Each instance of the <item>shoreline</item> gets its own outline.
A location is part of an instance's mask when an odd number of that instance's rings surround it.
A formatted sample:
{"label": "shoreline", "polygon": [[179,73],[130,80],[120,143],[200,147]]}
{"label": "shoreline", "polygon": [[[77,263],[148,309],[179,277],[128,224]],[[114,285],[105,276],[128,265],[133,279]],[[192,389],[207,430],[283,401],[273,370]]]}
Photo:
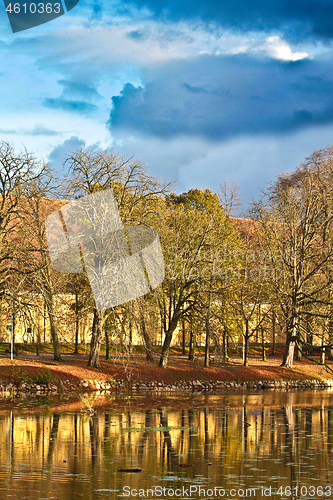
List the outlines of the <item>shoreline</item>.
{"label": "shoreline", "polygon": [[267,380],[236,382],[238,381],[228,381],[204,382],[199,380],[191,381],[182,381],[172,384],[167,384],[159,382],[149,382],[137,384],[130,384],[120,381],[88,380],[80,380],[78,387],[69,380],[63,381],[58,385],[51,383],[41,384],[25,384],[16,385],[12,383],[0,385],[0,399],[15,398],[30,396],[56,396],[66,393],[72,393],[84,394],[88,392],[110,393],[119,392],[132,392],[130,393],[145,392],[161,393],[170,392],[216,392],[243,391],[252,390],[260,392],[261,391],[318,390],[333,389],[333,379],[313,380],[281,380],[277,381]]}
{"label": "shoreline", "polygon": [[50,359],[21,359],[12,360],[0,359],[0,397],[20,397],[20,395],[50,395],[69,394],[99,391],[109,391],[114,392],[127,391],[133,394],[142,391],[157,393],[212,391],[216,392],[253,390],[257,391],[278,390],[288,390],[325,389],[333,387],[332,362],[327,367],[307,361],[295,361],[293,369],[280,367],[281,359],[269,359],[265,362],[254,359],[248,367],[244,367],[240,359],[235,359],[227,363],[215,363],[207,369],[200,363],[194,363],[184,359],[169,359],[168,368],[159,368],[156,362],[148,362],[141,358],[135,358],[125,363],[124,360],[118,359],[108,361],[102,360],[100,369],[88,367],[84,358],[57,362]]}

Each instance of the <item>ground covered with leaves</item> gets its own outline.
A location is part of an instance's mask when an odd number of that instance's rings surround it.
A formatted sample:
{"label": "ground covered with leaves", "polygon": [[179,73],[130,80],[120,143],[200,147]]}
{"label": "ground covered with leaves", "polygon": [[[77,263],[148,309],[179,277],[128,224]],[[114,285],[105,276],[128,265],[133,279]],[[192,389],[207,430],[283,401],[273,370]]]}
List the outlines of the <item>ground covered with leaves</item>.
{"label": "ground covered with leaves", "polygon": [[[167,369],[158,368],[158,358],[149,364],[141,355],[130,358],[123,356],[117,356],[107,361],[101,358],[101,365],[99,369],[87,367],[87,357],[80,355],[76,359],[64,357],[63,362],[56,362],[46,357],[17,358],[12,361],[7,358],[0,358],[0,382],[7,383],[11,382],[17,385],[24,383],[52,383],[58,385],[67,380],[78,387],[81,380],[118,381],[124,381],[130,385],[137,383],[154,381],[166,384],[171,384],[181,381],[233,381],[237,382],[267,380],[287,380],[326,379],[333,378],[333,372],[326,367],[305,359],[301,361],[295,361],[292,370],[281,367],[281,358],[268,358],[266,362],[257,358],[250,360],[249,367],[244,367],[240,358],[234,358],[228,363],[215,362],[208,368],[204,368],[204,361],[202,357],[194,361],[190,361],[184,357],[170,357]],[[328,366],[333,369],[333,363]]]}

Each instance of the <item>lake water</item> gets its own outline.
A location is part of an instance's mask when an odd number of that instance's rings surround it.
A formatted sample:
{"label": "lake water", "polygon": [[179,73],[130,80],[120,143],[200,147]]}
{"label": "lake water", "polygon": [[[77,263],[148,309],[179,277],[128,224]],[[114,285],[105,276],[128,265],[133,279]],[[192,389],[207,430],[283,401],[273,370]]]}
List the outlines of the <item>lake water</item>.
{"label": "lake water", "polygon": [[[290,499],[333,498],[333,393],[328,391],[304,392],[229,393],[211,394],[180,394],[169,396],[146,394],[131,395],[87,396],[82,400],[61,403],[45,401],[49,408],[40,407],[36,410],[28,401],[13,406],[3,403],[0,412],[0,499],[57,499],[61,500],[122,498],[177,499],[222,499],[259,498]],[[142,469],[142,472],[122,472],[118,469]]]}

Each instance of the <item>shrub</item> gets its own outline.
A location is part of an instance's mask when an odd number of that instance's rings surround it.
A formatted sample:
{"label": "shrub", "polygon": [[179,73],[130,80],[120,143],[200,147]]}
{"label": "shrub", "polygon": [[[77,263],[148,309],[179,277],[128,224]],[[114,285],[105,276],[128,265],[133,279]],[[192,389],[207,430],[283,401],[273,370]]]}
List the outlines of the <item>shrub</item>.
{"label": "shrub", "polygon": [[39,384],[44,384],[51,383],[55,381],[55,379],[51,372],[50,373],[50,369],[48,369],[32,377],[31,378],[32,383]]}

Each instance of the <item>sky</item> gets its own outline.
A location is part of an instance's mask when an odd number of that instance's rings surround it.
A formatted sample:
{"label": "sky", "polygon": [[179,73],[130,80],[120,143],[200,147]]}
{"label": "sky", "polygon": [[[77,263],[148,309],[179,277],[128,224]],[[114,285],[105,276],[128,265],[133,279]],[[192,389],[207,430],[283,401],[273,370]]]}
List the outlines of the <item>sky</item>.
{"label": "sky", "polygon": [[225,180],[238,182],[244,213],[252,199],[257,199],[278,173],[295,169],[313,151],[333,144],[333,2],[325,0],[192,0],[82,0],[68,13],[46,24],[16,33],[12,33],[3,2],[0,0],[0,140],[10,142],[18,149],[25,147],[51,163],[61,172],[66,153],[81,146],[111,148],[119,154],[142,159],[150,174],[166,180],[176,181],[175,190],[180,193],[191,188],[210,189],[216,193]]}

